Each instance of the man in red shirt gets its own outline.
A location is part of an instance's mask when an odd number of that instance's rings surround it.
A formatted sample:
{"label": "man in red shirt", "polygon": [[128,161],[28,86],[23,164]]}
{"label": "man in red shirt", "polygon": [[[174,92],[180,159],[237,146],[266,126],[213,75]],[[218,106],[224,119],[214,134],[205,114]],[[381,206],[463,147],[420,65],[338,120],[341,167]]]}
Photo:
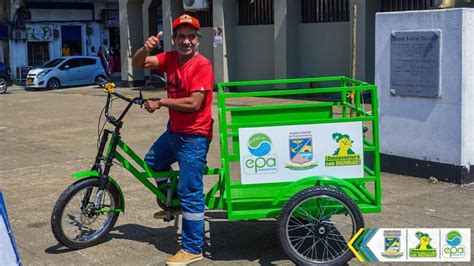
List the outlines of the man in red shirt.
{"label": "man in red shirt", "polygon": [[[188,15],[182,15],[173,21],[173,39],[176,49],[153,56],[148,56],[148,52],[158,46],[162,32],[148,38],[143,47],[136,52],[132,61],[133,67],[148,68],[157,68],[160,73],[167,73],[167,98],[148,100],[145,104],[146,110],[151,113],[163,107],[168,108],[170,118],[168,128],[154,143],[145,157],[145,161],[149,167],[156,171],[165,171],[171,169],[171,164],[177,161],[179,165],[178,196],[181,202],[183,224],[182,233],[182,248],[178,253],[167,260],[167,265],[185,265],[202,259],[202,249],[204,242],[204,213],[205,205],[203,195],[203,173],[206,163],[206,158],[212,136],[212,127],[213,123],[211,110],[212,100],[212,91],[214,83],[214,76],[211,64],[209,60],[197,52],[200,36],[200,24],[197,19]],[[162,218],[163,211],[155,214],[155,218]]]}

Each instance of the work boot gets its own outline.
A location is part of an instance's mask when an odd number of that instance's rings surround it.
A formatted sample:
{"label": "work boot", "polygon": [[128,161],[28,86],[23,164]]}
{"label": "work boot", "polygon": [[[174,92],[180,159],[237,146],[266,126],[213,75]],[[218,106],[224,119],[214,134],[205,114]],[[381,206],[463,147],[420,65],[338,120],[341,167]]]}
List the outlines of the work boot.
{"label": "work boot", "polygon": [[178,253],[171,257],[166,261],[166,265],[187,265],[189,264],[203,259],[202,253],[198,254],[193,254],[181,249]]}

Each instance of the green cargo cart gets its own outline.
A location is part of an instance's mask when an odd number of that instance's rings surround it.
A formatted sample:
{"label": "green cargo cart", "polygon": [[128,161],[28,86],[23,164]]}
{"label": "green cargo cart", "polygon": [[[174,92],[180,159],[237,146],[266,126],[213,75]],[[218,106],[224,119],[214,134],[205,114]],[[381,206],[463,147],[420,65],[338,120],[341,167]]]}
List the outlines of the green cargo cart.
{"label": "green cargo cart", "polygon": [[[277,219],[278,237],[283,249],[296,264],[321,264],[340,265],[350,260],[353,255],[347,244],[364,224],[362,213],[381,212],[381,200],[377,89],[374,85],[344,77],[329,77],[218,83],[219,136],[221,153],[221,168],[205,168],[204,174],[217,176],[215,185],[204,195],[209,209],[221,209],[226,211],[228,220]],[[169,212],[168,220],[172,219],[171,212],[181,205],[175,194],[179,171],[153,172],[144,162],[121,138],[122,120],[133,104],[142,105],[145,99],[140,95],[132,99],[115,92],[113,84],[106,84],[107,101],[103,111],[106,121],[113,126],[112,130],[106,129],[102,131],[96,159],[90,171],[79,172],[72,175],[78,180],[63,192],[54,206],[51,221],[53,233],[60,243],[74,249],[84,248],[99,243],[113,227],[119,215],[125,208],[124,196],[118,184],[109,174],[112,165],[120,164],[157,196],[158,205]],[[128,105],[117,119],[110,114],[111,102],[117,98],[127,101]],[[167,178],[168,182],[154,186],[154,178]]]}
{"label": "green cargo cart", "polygon": [[[343,264],[353,257],[346,243],[365,225],[361,213],[381,212],[381,193],[378,125],[377,86],[345,77],[314,78],[218,83],[219,130],[222,168],[219,174],[219,182],[205,195],[209,209],[226,209],[229,220],[241,220],[274,218],[278,219],[278,236],[282,247],[292,260],[299,264]],[[241,179],[234,177],[231,169],[240,164]],[[276,146],[280,146],[278,152],[272,156]]]}

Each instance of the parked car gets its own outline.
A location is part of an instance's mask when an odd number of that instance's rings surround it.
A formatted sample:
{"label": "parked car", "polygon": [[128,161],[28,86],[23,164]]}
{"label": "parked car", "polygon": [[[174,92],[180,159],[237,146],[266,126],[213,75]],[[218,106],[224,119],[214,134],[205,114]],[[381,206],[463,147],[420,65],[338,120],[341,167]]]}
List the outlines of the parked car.
{"label": "parked car", "polygon": [[38,68],[34,68],[28,72],[26,82],[26,88],[40,88],[57,89],[61,87],[70,86],[87,85],[96,83],[101,79],[106,79],[107,76],[101,63],[99,57],[83,56],[65,56],[50,61]]}
{"label": "parked car", "polygon": [[12,86],[11,71],[10,67],[1,62],[0,63],[0,94],[6,93],[8,86]]}

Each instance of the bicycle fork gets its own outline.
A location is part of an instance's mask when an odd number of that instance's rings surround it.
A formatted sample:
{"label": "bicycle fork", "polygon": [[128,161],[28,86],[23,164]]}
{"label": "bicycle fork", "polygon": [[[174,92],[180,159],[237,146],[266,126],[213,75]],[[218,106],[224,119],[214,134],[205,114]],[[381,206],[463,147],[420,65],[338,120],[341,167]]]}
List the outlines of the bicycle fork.
{"label": "bicycle fork", "polygon": [[[113,132],[109,130],[105,129],[101,139],[97,155],[94,163],[91,170],[99,172],[99,186],[94,202],[94,209],[98,210],[102,208],[102,200],[104,193],[104,189],[108,182],[109,174],[111,168],[113,164],[114,156],[118,143],[120,139],[120,135],[118,131]],[[86,210],[89,203],[93,188],[88,188],[86,192],[82,201],[82,210]],[[105,147],[108,141],[108,134],[112,134],[111,141],[105,157],[104,158],[104,153]],[[101,162],[104,161],[104,165],[103,170]]]}

